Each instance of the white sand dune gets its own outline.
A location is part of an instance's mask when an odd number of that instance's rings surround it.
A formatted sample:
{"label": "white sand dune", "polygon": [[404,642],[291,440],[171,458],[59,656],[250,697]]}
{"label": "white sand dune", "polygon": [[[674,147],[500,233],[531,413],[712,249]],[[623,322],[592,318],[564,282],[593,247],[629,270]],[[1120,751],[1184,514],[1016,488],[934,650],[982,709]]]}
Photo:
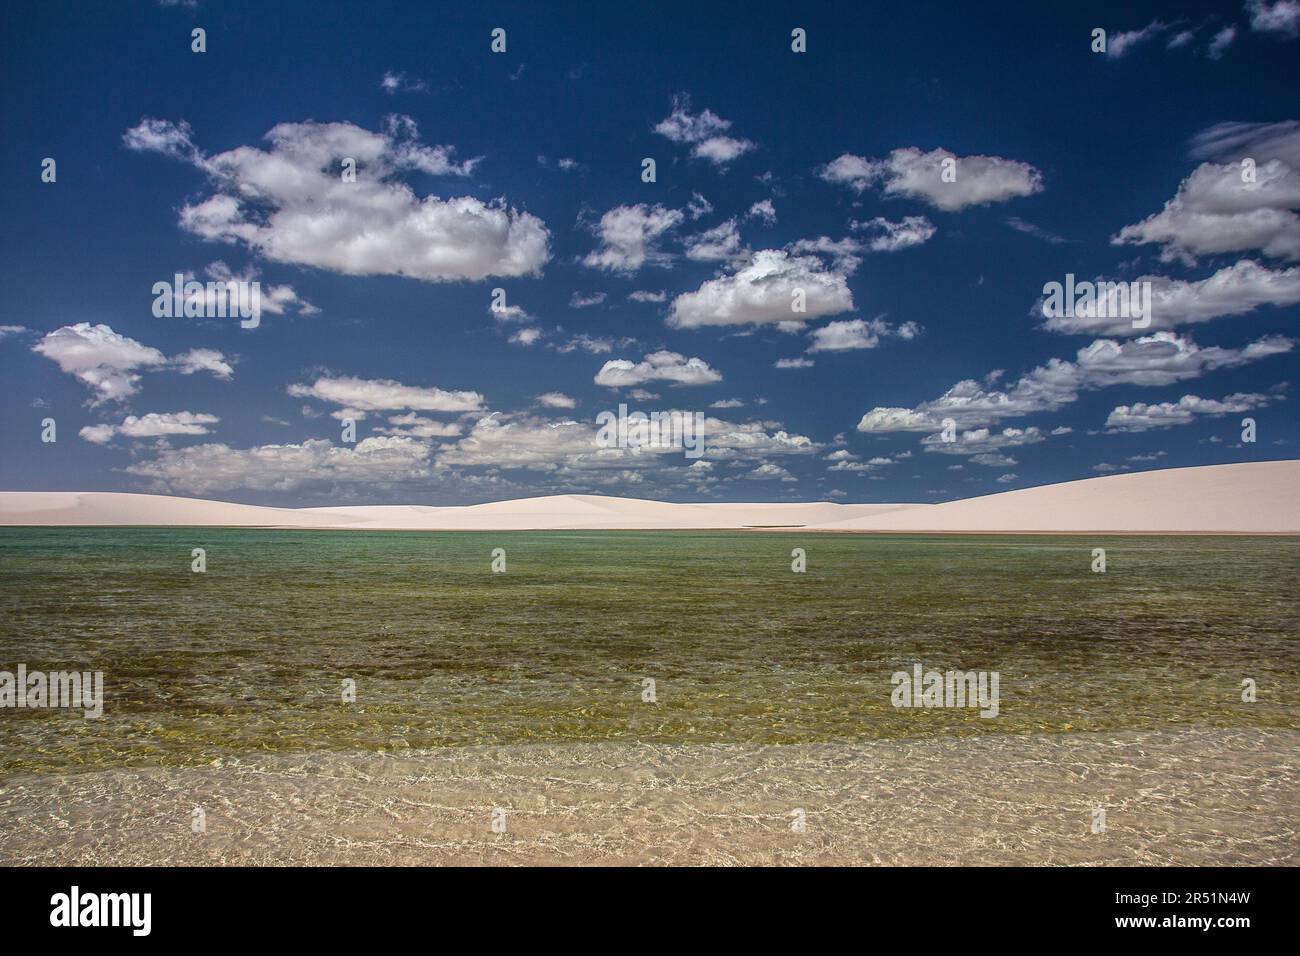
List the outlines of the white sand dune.
{"label": "white sand dune", "polygon": [[1300,461],[1292,460],[1167,469],[1086,479],[949,502],[918,510],[847,519],[814,526],[817,530],[886,532],[1031,533],[1053,532],[1072,533],[1130,532],[1145,533],[1300,533]]}
{"label": "white sand dune", "polygon": [[0,525],[21,526],[204,526],[387,530],[543,530],[739,529],[749,527],[801,527],[926,505],[756,504],[681,504],[605,496],[561,495],[451,507],[406,505],[311,508],[299,509],[263,507],[199,499],[123,493],[71,492],[0,492]]}
{"label": "white sand dune", "polygon": [[0,525],[49,526],[114,525],[263,527],[372,530],[615,530],[793,528],[823,531],[993,533],[1003,532],[1270,533],[1300,534],[1300,460],[1171,469],[1088,479],[939,504],[846,504],[824,503],[684,504],[594,495],[558,495],[453,507],[406,505],[290,509],[156,495],[80,492],[0,492]]}
{"label": "white sand dune", "polygon": [[16,525],[221,526],[266,526],[331,527],[329,519],[317,517],[299,509],[285,509],[158,495],[119,493],[78,492],[0,492],[0,525]]}
{"label": "white sand dune", "polygon": [[410,530],[435,529],[459,530],[664,529],[737,529],[751,527],[798,527],[876,515],[921,505],[844,505],[829,503],[791,504],[683,504],[603,496],[562,495],[496,502],[460,507],[383,506],[304,509],[304,513],[326,516],[341,527]]}

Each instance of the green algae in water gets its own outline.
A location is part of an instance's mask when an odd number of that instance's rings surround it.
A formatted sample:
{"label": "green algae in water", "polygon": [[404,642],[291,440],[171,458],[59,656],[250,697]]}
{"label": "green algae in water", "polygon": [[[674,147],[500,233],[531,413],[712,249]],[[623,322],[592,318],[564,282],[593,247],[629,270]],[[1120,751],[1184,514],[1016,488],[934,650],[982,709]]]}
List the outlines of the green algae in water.
{"label": "green algae in water", "polygon": [[[225,529],[0,528],[0,668],[103,670],[106,717],[87,721],[78,712],[0,709],[0,774],[128,766],[200,764],[258,752],[384,750],[530,742],[807,743],[946,736],[1161,729],[1181,725],[1300,729],[1300,541],[1288,537],[877,536],[763,532],[576,532],[448,533],[277,531]],[[999,671],[1000,716],[982,720],[975,710],[894,709],[889,675],[918,661],[928,668]],[[1107,547],[1108,573],[1091,574],[1091,548]],[[491,574],[491,550],[507,549],[508,573]],[[807,549],[808,572],[792,574],[790,551]],[[190,572],[193,547],[207,549],[207,573]],[[655,679],[657,703],[642,702],[642,678]],[[1256,703],[1240,700],[1245,678],[1258,682]],[[342,703],[343,680],[356,681],[356,703]]]}

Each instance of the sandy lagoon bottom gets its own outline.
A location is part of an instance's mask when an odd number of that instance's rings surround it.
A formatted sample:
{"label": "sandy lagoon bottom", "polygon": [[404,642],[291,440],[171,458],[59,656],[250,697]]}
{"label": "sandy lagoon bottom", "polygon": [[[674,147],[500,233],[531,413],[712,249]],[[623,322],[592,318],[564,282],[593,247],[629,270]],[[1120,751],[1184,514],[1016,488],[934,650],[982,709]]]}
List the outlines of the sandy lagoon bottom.
{"label": "sandy lagoon bottom", "polygon": [[[377,754],[282,754],[227,760],[219,766],[111,770],[11,778],[0,791],[0,864],[183,864],[456,864],[847,864],[1294,865],[1299,862],[1300,732],[1192,728],[1167,731],[941,738],[804,745],[667,745],[612,743],[473,747]],[[193,808],[204,808],[207,832],[192,833]],[[1106,808],[1104,833],[1091,832],[1096,807]],[[492,814],[505,809],[506,832],[493,833]],[[797,810],[804,810],[806,830],[793,829]]]}

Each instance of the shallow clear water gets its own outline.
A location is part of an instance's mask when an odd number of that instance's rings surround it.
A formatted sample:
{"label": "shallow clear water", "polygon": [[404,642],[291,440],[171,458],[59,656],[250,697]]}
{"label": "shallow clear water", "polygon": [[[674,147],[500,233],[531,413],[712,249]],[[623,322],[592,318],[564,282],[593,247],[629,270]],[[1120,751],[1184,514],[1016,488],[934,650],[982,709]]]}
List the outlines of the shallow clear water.
{"label": "shallow clear water", "polygon": [[[806,745],[549,743],[391,752],[260,754],[219,761],[219,766],[134,768],[12,777],[0,785],[0,865],[392,865],[472,864],[1163,865],[1295,865],[1300,858],[1298,732],[1180,727],[1174,730],[914,738]],[[203,832],[193,832],[194,809],[205,812]],[[505,813],[506,832],[491,828],[496,814]],[[1104,829],[1096,829],[1096,809],[1105,809]],[[801,814],[806,827],[797,833],[791,823]]]}
{"label": "shallow clear water", "polygon": [[[105,718],[86,721],[78,711],[0,709],[0,774],[36,774],[131,766],[200,764],[259,752],[364,751],[528,743],[799,744],[974,735],[1170,729],[1185,726],[1300,730],[1300,542],[1290,538],[889,536],[724,532],[383,533],[212,529],[0,529],[0,668],[103,670],[106,684]],[[999,671],[1000,716],[983,720],[972,710],[893,708],[890,675],[918,660],[928,668]],[[1107,548],[1108,573],[1090,573],[1092,547]],[[808,573],[791,573],[791,548],[807,549]],[[190,572],[193,547],[207,549],[207,573]],[[507,573],[490,573],[491,550],[507,551]],[[642,702],[642,678],[656,680],[657,703]],[[357,703],[341,702],[344,678],[356,680]],[[1258,683],[1258,701],[1241,702],[1244,678]]]}

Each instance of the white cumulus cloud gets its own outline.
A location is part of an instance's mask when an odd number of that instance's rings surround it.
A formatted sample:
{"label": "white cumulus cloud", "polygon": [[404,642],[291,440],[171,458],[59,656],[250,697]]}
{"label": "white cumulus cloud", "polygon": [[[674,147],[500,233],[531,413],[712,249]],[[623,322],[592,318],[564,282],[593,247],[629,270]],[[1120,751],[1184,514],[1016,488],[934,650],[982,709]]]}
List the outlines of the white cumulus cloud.
{"label": "white cumulus cloud", "polygon": [[839,351],[877,348],[882,337],[895,337],[908,340],[916,337],[921,328],[914,322],[906,322],[896,326],[879,318],[868,320],[861,319],[834,321],[821,328],[814,330],[811,334],[813,341],[807,351],[811,353],[822,351]]}
{"label": "white cumulus cloud", "polygon": [[1251,28],[1257,32],[1276,33],[1286,37],[1293,38],[1300,36],[1300,0],[1247,0],[1246,7],[1249,16]]}
{"label": "white cumulus cloud", "polygon": [[1030,371],[1004,390],[973,380],[960,381],[941,396],[912,408],[876,407],[865,414],[857,426],[859,431],[876,433],[942,430],[943,419],[952,419],[959,428],[975,428],[1007,419],[1056,410],[1076,401],[1080,393],[1122,384],[1162,386],[1197,377],[1215,369],[1236,367],[1293,350],[1293,341],[1282,336],[1266,336],[1240,349],[1200,346],[1191,340],[1167,331],[1123,342],[1102,338],[1077,351],[1075,360],[1052,359]]}
{"label": "white cumulus cloud", "polygon": [[[471,196],[444,199],[434,195],[419,196],[401,175],[468,176],[478,160],[455,161],[452,147],[420,144],[414,120],[391,116],[380,133],[347,123],[280,123],[267,133],[268,150],[247,145],[209,156],[196,149],[188,124],[146,118],[123,136],[128,149],[161,153],[190,163],[207,176],[212,193],[180,208],[180,224],[186,231],[211,241],[241,244],[272,261],[306,265],[350,275],[402,275],[425,281],[477,280],[490,276],[537,275],[549,257],[549,233],[540,219],[497,200],[486,202]],[[343,179],[344,160],[356,162],[355,182]]]}
{"label": "white cumulus cloud", "polygon": [[549,392],[538,396],[537,397],[538,402],[545,407],[552,408],[572,409],[576,407],[576,401],[571,397],[563,393],[557,392]]}
{"label": "white cumulus cloud", "polygon": [[409,386],[396,381],[384,379],[372,380],[349,376],[321,376],[309,384],[295,384],[288,387],[287,392],[294,397],[311,398],[341,407],[350,413],[345,417],[359,417],[356,412],[399,410],[450,412],[469,412],[482,410],[484,398],[480,393],[473,391],[450,391],[435,387]]}
{"label": "white cumulus cloud", "polygon": [[680,385],[704,385],[722,381],[722,375],[711,367],[702,359],[694,357],[688,359],[681,354],[665,350],[651,353],[640,363],[622,359],[608,360],[594,378],[595,384],[615,388],[633,387],[654,381],[665,381]]}
{"label": "white cumulus cloud", "polygon": [[[962,157],[943,149],[924,151],[914,146],[894,150],[884,159],[874,160],[845,153],[820,169],[818,174],[826,181],[848,185],[859,193],[878,183],[886,197],[910,197],[944,211],[957,211],[968,207],[1001,202],[1035,194],[1043,189],[1041,172],[1029,164],[997,156],[975,155]],[[943,181],[944,160],[953,160],[955,173],[951,181]]]}
{"label": "white cumulus cloud", "polygon": [[936,230],[933,224],[925,216],[909,216],[896,223],[880,216],[865,222],[853,222],[850,228],[875,233],[868,241],[869,249],[878,252],[892,252],[921,244],[932,238]]}
{"label": "white cumulus cloud", "polygon": [[727,132],[733,124],[707,109],[697,113],[690,113],[690,100],[682,95],[674,99],[673,109],[669,116],[655,126],[655,131],[673,142],[692,145],[691,157],[708,160],[716,165],[724,165],[755,148],[755,144],[746,139],[731,136]]}
{"label": "white cumulus cloud", "polygon": [[[1271,270],[1251,260],[1241,260],[1201,280],[1192,281],[1171,279],[1163,276],[1145,275],[1135,281],[1151,285],[1151,313],[1149,326],[1144,329],[1133,329],[1133,318],[1096,314],[1118,310],[1092,308],[1092,314],[1054,315],[1047,318],[1043,327],[1055,332],[1120,335],[1136,335],[1210,321],[1221,317],[1247,314],[1262,306],[1284,307],[1300,302],[1300,266],[1282,270]],[[1041,299],[1033,311],[1041,315]]]}
{"label": "white cumulus cloud", "polygon": [[[845,274],[827,266],[816,255],[794,255],[784,250],[767,249],[755,252],[744,264],[727,274],[704,282],[697,291],[685,293],[674,298],[667,322],[671,327],[684,328],[708,326],[765,325],[792,322],[798,323],[852,310],[853,302]],[[799,292],[803,295],[804,312],[794,311]]]}
{"label": "white cumulus cloud", "polygon": [[601,244],[582,260],[586,266],[615,273],[628,274],[636,272],[645,264],[664,266],[670,261],[668,256],[659,249],[658,242],[663,235],[683,222],[685,217],[680,210],[668,209],[658,204],[652,206],[643,203],[634,205],[620,205],[603,214],[595,229]]}
{"label": "white cumulus cloud", "polygon": [[95,392],[91,403],[97,405],[107,401],[122,401],[137,393],[142,371],[169,368],[185,374],[206,371],[224,379],[231,378],[233,371],[221,352],[210,349],[193,349],[169,359],[162,352],[116,332],[108,325],[83,323],[65,326],[44,335],[32,350],[57,363],[61,371],[72,375]]}
{"label": "white cumulus cloud", "polygon": [[149,413],[143,416],[127,416],[119,425],[105,424],[83,427],[78,434],[85,440],[99,444],[107,443],[115,434],[131,438],[147,438],[180,435],[204,435],[209,433],[208,426],[218,423],[220,419],[215,415],[182,411],[170,413]]}
{"label": "white cumulus cloud", "polygon": [[1269,404],[1268,396],[1256,393],[1234,393],[1221,400],[1205,399],[1189,394],[1172,403],[1168,402],[1149,404],[1140,402],[1115,407],[1110,413],[1106,421],[1106,429],[1110,432],[1139,432],[1191,423],[1199,416],[1217,416],[1244,412]]}
{"label": "white cumulus cloud", "polygon": [[337,447],[327,440],[309,440],[299,444],[271,444],[236,450],[224,444],[206,444],[162,451],[152,460],[133,463],[125,469],[129,474],[152,479],[158,488],[201,495],[237,488],[278,491],[291,491],[307,485],[329,482],[369,485],[404,482],[424,478],[430,474],[428,444],[406,436],[367,437],[353,446]]}
{"label": "white cumulus cloud", "polygon": [[1111,240],[1116,245],[1158,244],[1162,260],[1194,264],[1199,257],[1256,250],[1274,259],[1300,260],[1300,149],[1300,130],[1295,122],[1269,124],[1222,123],[1205,130],[1193,140],[1192,156],[1224,158],[1224,162],[1205,161],[1181,182],[1174,197],[1166,202],[1163,209],[1140,222],[1123,227]]}

